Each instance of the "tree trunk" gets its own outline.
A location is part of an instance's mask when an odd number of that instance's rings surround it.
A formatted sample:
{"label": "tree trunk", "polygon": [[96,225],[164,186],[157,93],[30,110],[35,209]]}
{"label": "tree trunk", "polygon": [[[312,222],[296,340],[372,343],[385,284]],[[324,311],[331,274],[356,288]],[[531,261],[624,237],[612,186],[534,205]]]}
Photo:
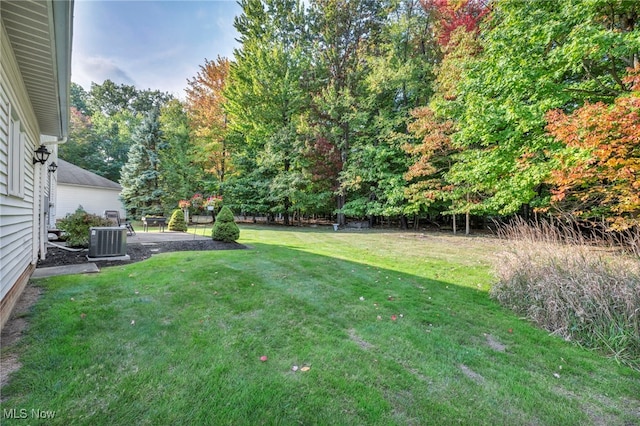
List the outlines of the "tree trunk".
{"label": "tree trunk", "polygon": [[465,235],[469,235],[470,233],[470,213],[467,211],[465,215]]}
{"label": "tree trunk", "polygon": [[346,219],[345,214],[339,211],[344,207],[346,200],[346,199],[345,195],[341,194],[337,196],[337,204],[336,206],[339,212],[337,215],[337,223],[341,226],[345,226],[346,224]]}
{"label": "tree trunk", "polygon": [[291,203],[289,197],[285,197],[284,202],[283,223],[286,226],[290,225],[290,218],[289,211],[291,207]]}
{"label": "tree trunk", "polygon": [[[289,197],[287,196],[286,195],[283,201],[284,204],[283,223],[286,226],[290,225],[289,213],[291,206],[291,202]],[[284,173],[288,173],[290,169],[290,162],[288,158],[284,160]]]}

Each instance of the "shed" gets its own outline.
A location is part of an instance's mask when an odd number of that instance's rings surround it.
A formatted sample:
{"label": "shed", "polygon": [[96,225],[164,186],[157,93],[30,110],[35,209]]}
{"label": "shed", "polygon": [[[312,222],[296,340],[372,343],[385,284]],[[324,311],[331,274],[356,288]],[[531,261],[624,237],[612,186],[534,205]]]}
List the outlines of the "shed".
{"label": "shed", "polygon": [[120,198],[121,186],[117,183],[66,161],[60,159],[57,172],[57,189],[54,200],[52,200],[52,215],[57,220],[64,218],[68,214],[74,213],[79,206],[89,213],[102,216],[105,210],[118,210],[121,218],[126,216]]}

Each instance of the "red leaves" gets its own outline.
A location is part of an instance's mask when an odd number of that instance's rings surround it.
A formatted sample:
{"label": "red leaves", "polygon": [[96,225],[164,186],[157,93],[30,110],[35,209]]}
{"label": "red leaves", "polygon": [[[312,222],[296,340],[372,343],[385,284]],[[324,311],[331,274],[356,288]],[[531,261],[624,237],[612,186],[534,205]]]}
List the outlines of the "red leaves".
{"label": "red leaves", "polygon": [[437,20],[438,42],[441,47],[445,47],[450,43],[451,35],[456,29],[463,27],[468,32],[476,32],[482,18],[489,12],[488,1],[480,0],[421,0],[421,4],[426,11],[435,15]]}

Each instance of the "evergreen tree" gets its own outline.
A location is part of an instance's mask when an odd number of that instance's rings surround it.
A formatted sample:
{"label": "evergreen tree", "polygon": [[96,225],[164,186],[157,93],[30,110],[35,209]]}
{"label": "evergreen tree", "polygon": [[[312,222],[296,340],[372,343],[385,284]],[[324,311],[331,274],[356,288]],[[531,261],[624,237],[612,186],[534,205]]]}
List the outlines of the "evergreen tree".
{"label": "evergreen tree", "polygon": [[212,231],[212,236],[213,240],[227,242],[231,242],[235,241],[239,238],[240,232],[239,228],[235,222],[232,211],[225,205],[218,214],[215,221]]}
{"label": "evergreen tree", "polygon": [[170,231],[187,232],[187,225],[184,218],[184,212],[180,209],[175,209],[172,214],[170,220],[168,224],[168,228]]}
{"label": "evergreen tree", "polygon": [[165,146],[160,127],[158,108],[154,108],[145,117],[140,125],[134,131],[132,135],[132,142],[127,163],[122,168],[120,183],[123,188],[121,195],[128,216],[137,218],[142,216],[163,214],[163,209],[161,203],[162,198],[165,194],[159,184],[159,158],[158,151]]}

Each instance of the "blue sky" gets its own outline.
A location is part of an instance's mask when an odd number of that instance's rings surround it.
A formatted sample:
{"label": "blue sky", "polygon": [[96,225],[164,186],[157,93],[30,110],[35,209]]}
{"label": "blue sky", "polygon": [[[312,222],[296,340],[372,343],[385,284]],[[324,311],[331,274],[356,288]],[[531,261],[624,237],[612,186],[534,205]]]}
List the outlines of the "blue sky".
{"label": "blue sky", "polygon": [[156,89],[169,92],[183,99],[188,78],[194,77],[206,59],[215,60],[218,55],[232,58],[234,47],[239,46],[235,40],[237,34],[233,26],[233,18],[242,11],[235,0],[182,0],[162,1],[154,0],[134,1],[112,0],[76,0],[74,8],[74,28],[72,62],[72,81],[81,85],[88,90],[92,81],[100,84],[107,78],[117,83],[134,85],[138,89]]}

